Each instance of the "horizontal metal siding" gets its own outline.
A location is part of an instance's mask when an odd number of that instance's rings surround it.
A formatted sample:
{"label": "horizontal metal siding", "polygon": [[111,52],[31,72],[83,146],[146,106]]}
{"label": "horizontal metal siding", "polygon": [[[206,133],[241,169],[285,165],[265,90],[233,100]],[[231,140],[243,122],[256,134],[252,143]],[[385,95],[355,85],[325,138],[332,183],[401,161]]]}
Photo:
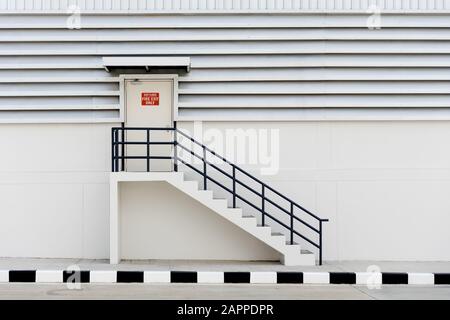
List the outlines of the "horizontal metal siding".
{"label": "horizontal metal siding", "polygon": [[261,110],[273,110],[279,114],[291,110],[327,109],[356,110],[442,109],[450,107],[450,15],[391,15],[386,21],[393,26],[375,30],[368,30],[364,24],[367,17],[363,15],[247,15],[187,16],[91,15],[83,22],[81,30],[69,30],[64,27],[65,16],[16,15],[0,17],[0,122],[82,122],[119,121],[119,91],[117,74],[107,73],[102,67],[102,55],[186,55],[191,57],[192,71],[180,75],[180,115],[205,117],[212,114],[219,116],[227,110],[251,110],[265,114]]}
{"label": "horizontal metal siding", "polygon": [[0,3],[0,10],[18,11],[22,10],[37,11],[45,10],[48,11],[65,11],[73,5],[79,6],[82,10],[99,11],[128,11],[132,10],[165,11],[218,11],[216,10],[243,11],[250,10],[255,11],[278,10],[352,10],[360,11],[365,10],[374,5],[384,10],[396,10],[400,11],[423,10],[443,10],[450,9],[450,1],[446,0],[5,0]]}
{"label": "horizontal metal siding", "polygon": [[[195,29],[265,29],[269,26],[273,28],[360,28],[367,29],[369,14],[303,14],[234,14],[213,15],[209,14],[187,15],[180,15],[176,14],[170,15],[112,14],[101,14],[81,15],[80,25],[82,29],[184,29],[188,28]],[[19,29],[67,29],[71,27],[69,15],[63,14],[54,14],[50,15],[36,14],[13,15],[9,14],[0,14],[0,29],[6,29],[10,30]],[[383,14],[381,20],[381,28],[450,28],[449,14],[428,14],[412,13],[405,15]]]}
{"label": "horizontal metal siding", "polygon": [[367,41],[323,41],[279,41],[275,42],[269,41],[236,41],[222,42],[212,41],[207,43],[189,41],[177,43],[171,42],[120,43],[98,42],[87,43],[83,42],[75,42],[63,44],[39,42],[38,45],[31,43],[17,43],[0,46],[0,56],[49,55],[129,55],[206,55],[226,54],[230,55],[241,54],[256,54],[260,55],[275,54],[326,54],[331,53],[336,54],[369,54],[373,53],[390,54],[417,54],[421,53],[432,54],[446,54],[450,53],[450,42],[436,41],[411,41],[407,42],[401,41],[387,41],[383,42]]}
{"label": "horizontal metal siding", "polygon": [[[249,69],[261,69],[298,68],[321,67],[383,67],[387,68],[406,67],[414,68],[429,67],[450,67],[450,55],[446,54],[422,54],[418,55],[388,54],[331,54],[321,55],[313,54],[291,55],[282,54],[266,55],[258,55],[249,54],[245,55],[204,55],[191,57],[191,65],[196,73],[199,69],[238,69],[242,68]],[[99,70],[103,70],[102,60],[101,56],[44,56],[0,56],[0,70],[9,70],[62,69],[72,69],[85,70],[83,69]]]}
{"label": "horizontal metal siding", "polygon": [[146,42],[150,41],[171,42],[196,41],[200,42],[219,41],[257,41],[316,40],[419,40],[423,41],[438,40],[450,40],[450,36],[447,30],[438,28],[388,28],[375,31],[359,28],[338,28],[332,29],[320,28],[286,28],[282,30],[264,27],[266,28],[250,28],[228,29],[224,28],[210,29],[197,28],[193,29],[186,28],[182,29],[108,29],[104,30],[90,29],[71,30],[69,38],[66,30],[54,30],[43,34],[41,30],[28,30],[16,29],[0,34],[0,41],[7,43],[64,42],[90,42],[94,41],[103,42]]}

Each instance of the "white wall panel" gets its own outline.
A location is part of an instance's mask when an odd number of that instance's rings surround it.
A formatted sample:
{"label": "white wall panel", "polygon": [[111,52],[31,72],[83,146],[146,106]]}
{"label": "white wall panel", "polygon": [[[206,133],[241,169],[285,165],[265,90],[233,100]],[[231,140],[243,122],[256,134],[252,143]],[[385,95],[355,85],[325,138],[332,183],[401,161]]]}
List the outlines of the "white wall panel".
{"label": "white wall panel", "polygon": [[[450,179],[450,155],[444,147],[450,133],[448,122],[352,122],[261,122],[222,122],[212,121],[203,123],[203,132],[213,129],[224,134],[226,129],[262,130],[279,129],[280,139],[280,171],[274,176],[261,175],[261,165],[243,165],[270,185],[301,204],[319,216],[330,218],[330,223],[325,224],[325,258],[332,260],[450,260],[449,251],[444,249],[450,240],[446,227],[450,218],[448,214],[450,202],[446,192]],[[180,123],[180,126],[192,129],[191,123]]]}
{"label": "white wall panel", "polygon": [[[407,122],[397,121],[375,122],[368,121],[360,122],[227,122],[204,122],[203,130],[214,129],[223,132],[227,129],[277,129],[280,133],[280,171],[274,176],[260,175],[260,165],[243,164],[261,179],[322,217],[331,218],[325,226],[325,260],[423,260],[450,261],[448,226],[450,222],[448,189],[450,181],[450,153],[444,148],[450,136],[449,122]],[[0,162],[0,213],[2,220],[0,227],[0,257],[108,258],[108,199],[109,145],[110,125],[36,124],[1,125],[0,145],[5,152]],[[180,127],[192,129],[191,123],[179,123]],[[142,224],[142,231],[158,228],[154,223],[147,229]]]}
{"label": "white wall panel", "polygon": [[104,124],[46,124],[21,124],[17,125],[4,124],[0,125],[0,145],[4,151],[0,161],[0,214],[2,222],[0,228],[0,256],[7,257],[95,258],[104,260],[109,254],[109,194],[108,173],[110,166],[110,124]]}
{"label": "white wall panel", "polygon": [[49,257],[66,258],[83,256],[81,237],[83,228],[81,217],[79,214],[82,210],[82,186],[75,184],[56,184],[48,185],[41,183],[34,184],[0,184],[0,197],[2,222],[0,228],[1,239],[0,244],[1,257]]}
{"label": "white wall panel", "polygon": [[79,172],[86,171],[86,167],[93,172],[101,172],[110,167],[109,157],[110,139],[109,125],[57,125],[43,125],[36,124],[34,125],[0,126],[0,145],[5,149],[13,152],[3,152],[0,161],[0,167],[5,168],[4,171],[21,172]]}

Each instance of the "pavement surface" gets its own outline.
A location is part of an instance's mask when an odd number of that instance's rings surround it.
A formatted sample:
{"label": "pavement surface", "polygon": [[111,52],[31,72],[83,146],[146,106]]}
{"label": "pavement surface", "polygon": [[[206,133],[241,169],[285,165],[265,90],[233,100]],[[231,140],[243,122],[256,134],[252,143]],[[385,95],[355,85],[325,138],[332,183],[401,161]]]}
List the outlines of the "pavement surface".
{"label": "pavement surface", "polygon": [[76,266],[86,270],[134,270],[143,271],[152,270],[156,271],[160,270],[167,271],[290,271],[313,272],[362,272],[378,270],[380,272],[414,272],[437,273],[450,273],[450,262],[401,262],[379,261],[327,261],[321,266],[285,266],[278,262],[211,261],[193,260],[151,260],[123,261],[118,265],[111,265],[108,260],[66,259],[40,259],[18,258],[0,258],[0,270],[37,270],[64,270],[71,266]]}
{"label": "pavement surface", "polygon": [[196,284],[192,285],[178,284],[157,285],[139,284],[106,284],[102,285],[90,284],[82,284],[79,289],[70,289],[64,284],[0,284],[0,299],[4,300],[13,299],[54,299],[58,300],[73,299],[139,299],[204,300],[216,299],[225,300],[327,300],[384,300],[399,299],[403,300],[416,299],[446,300],[450,299],[450,286],[391,286],[385,285],[378,289],[370,289],[364,286],[344,285],[253,285],[246,284],[221,285],[208,285]]}

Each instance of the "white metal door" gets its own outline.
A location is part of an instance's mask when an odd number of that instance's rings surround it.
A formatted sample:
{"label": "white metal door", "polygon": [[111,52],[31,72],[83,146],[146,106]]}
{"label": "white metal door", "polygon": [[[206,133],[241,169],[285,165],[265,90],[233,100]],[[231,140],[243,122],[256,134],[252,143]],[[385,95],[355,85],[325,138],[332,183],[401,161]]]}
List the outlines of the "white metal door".
{"label": "white metal door", "polygon": [[[163,128],[173,127],[174,81],[171,79],[144,79],[128,80],[126,79],[124,84],[125,94],[126,119],[125,124],[126,127]],[[172,171],[173,165],[173,161],[164,159],[152,159],[150,162],[150,171]],[[173,146],[169,145],[150,145],[150,156],[173,156]],[[153,142],[167,142],[173,140],[173,131],[150,131],[150,140]],[[126,162],[126,171],[147,171],[147,161],[140,159],[128,159]],[[126,156],[147,156],[147,145],[127,145],[125,150]],[[147,141],[147,131],[126,131],[126,137],[127,141],[139,141],[143,142]]]}

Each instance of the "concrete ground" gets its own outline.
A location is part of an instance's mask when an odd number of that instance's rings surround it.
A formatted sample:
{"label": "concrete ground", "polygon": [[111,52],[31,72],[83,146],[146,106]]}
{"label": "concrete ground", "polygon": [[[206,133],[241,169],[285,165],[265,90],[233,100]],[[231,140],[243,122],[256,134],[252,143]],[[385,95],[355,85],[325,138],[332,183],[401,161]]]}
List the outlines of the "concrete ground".
{"label": "concrete ground", "polygon": [[[356,299],[360,300],[373,299],[450,299],[450,286],[384,285],[377,289],[354,285],[271,285],[227,284],[210,285],[198,284],[166,284],[162,285],[152,284],[81,284],[80,289],[69,289],[66,284],[36,284],[0,283],[0,299],[176,299],[235,299],[239,300],[252,299],[258,300],[271,299]],[[327,262],[323,266],[303,267],[287,267],[275,262],[179,261],[125,261],[118,265],[110,265],[107,260],[47,259],[11,259],[1,258],[0,263],[0,270],[22,269],[57,270],[63,270],[75,265],[84,270],[145,270],[222,271],[319,271],[327,272],[336,271],[362,272],[376,270],[382,272],[435,272],[450,273],[450,262],[396,262],[362,261]]]}
{"label": "concrete ground", "polygon": [[22,269],[59,270],[64,270],[74,265],[86,270],[133,270],[146,271],[150,270],[179,271],[291,271],[314,272],[362,272],[378,270],[380,272],[401,272],[450,273],[450,262],[400,262],[378,261],[327,261],[321,266],[307,266],[291,267],[285,266],[278,262],[211,261],[191,260],[187,261],[183,260],[153,260],[123,261],[118,265],[110,265],[108,260],[64,259],[40,259],[18,258],[0,258],[0,270]]}
{"label": "concrete ground", "polygon": [[68,299],[139,299],[204,300],[216,299],[225,300],[275,300],[279,299],[286,300],[330,300],[366,300],[381,299],[385,300],[394,299],[406,300],[411,299],[419,299],[446,300],[450,299],[450,286],[390,286],[386,285],[378,289],[370,289],[364,286],[344,285],[269,285],[229,284],[212,285],[192,284],[194,285],[176,284],[155,285],[151,284],[107,284],[103,285],[89,284],[82,284],[80,289],[68,289],[65,284],[0,284],[0,299],[55,299],[59,300]]}

